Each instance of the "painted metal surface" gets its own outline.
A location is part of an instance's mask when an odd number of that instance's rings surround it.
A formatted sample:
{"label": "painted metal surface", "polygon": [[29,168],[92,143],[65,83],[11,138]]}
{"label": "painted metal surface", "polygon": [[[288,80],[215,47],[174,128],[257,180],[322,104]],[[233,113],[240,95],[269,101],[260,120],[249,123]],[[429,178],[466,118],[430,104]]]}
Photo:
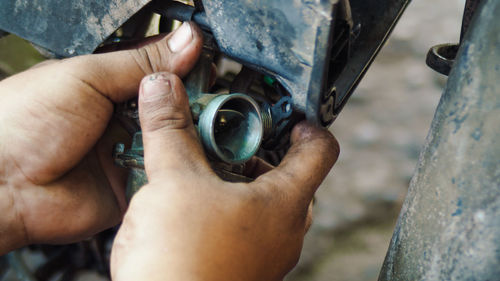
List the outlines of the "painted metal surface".
{"label": "painted metal surface", "polygon": [[0,29],[17,35],[50,51],[60,57],[66,57],[91,53],[110,35],[127,20],[151,0],[107,0],[103,1],[73,0],[69,1],[49,0],[6,0],[0,2]]}
{"label": "painted metal surface", "polygon": [[[271,0],[263,1],[204,0],[204,7],[214,35],[219,46],[223,53],[252,67],[275,77],[292,94],[294,109],[304,113],[310,122],[327,126],[332,122],[343,107],[388,37],[394,26],[408,4],[410,0],[387,0],[371,1],[357,0],[345,1]],[[348,26],[346,30],[347,37],[336,37],[342,30],[343,24]],[[343,44],[349,44],[348,50],[343,54]],[[346,41],[336,46],[335,39]],[[350,31],[354,23],[354,32]]]}
{"label": "painted metal surface", "polygon": [[[292,94],[294,109],[305,115],[310,122],[326,126],[330,125],[347,101],[385,41],[410,0],[327,0],[321,1],[299,0],[202,0],[205,13],[191,11],[194,20],[201,20],[200,24],[213,33],[221,52],[251,67],[276,78]],[[0,0],[0,29],[13,33],[41,47],[45,53],[58,57],[66,57],[91,53],[118,28],[152,0],[74,0],[70,1],[48,0]],[[169,1],[156,0],[148,7],[154,8],[170,7],[175,15],[175,9],[168,5]]]}
{"label": "painted metal surface", "polygon": [[[318,122],[317,110],[319,105],[316,101],[325,89],[326,74],[325,70],[329,60],[329,45],[333,32],[333,28],[336,17],[338,0],[318,1],[290,0],[266,0],[252,1],[242,0],[238,1],[228,0],[204,0],[203,4],[215,38],[219,47],[223,53],[255,69],[275,77],[292,94],[294,107],[309,116],[309,120]],[[311,93],[315,96],[313,109],[309,112],[306,107],[308,103],[308,97]]]}
{"label": "painted metal surface", "polygon": [[496,0],[484,0],[473,19],[471,25],[457,56],[456,64],[450,74],[446,89],[442,97],[406,199],[400,214],[380,276],[379,280],[499,280],[500,276],[500,158],[500,91],[500,28],[500,2]]}

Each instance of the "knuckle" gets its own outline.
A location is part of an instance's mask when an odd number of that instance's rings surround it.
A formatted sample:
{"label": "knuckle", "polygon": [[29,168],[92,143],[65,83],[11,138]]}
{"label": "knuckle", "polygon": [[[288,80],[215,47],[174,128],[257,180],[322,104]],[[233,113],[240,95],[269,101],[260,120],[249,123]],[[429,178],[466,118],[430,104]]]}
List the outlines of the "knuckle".
{"label": "knuckle", "polygon": [[263,210],[273,202],[274,196],[271,192],[258,186],[248,186],[245,184],[241,184],[241,189],[239,190],[244,190],[244,194],[243,194],[240,206],[246,210],[251,209],[256,210],[254,209]]}
{"label": "knuckle", "polygon": [[338,150],[339,145],[337,140],[334,136],[329,130],[322,128],[320,128],[318,133],[317,136],[316,140],[319,142],[323,149],[333,150],[332,149]]}
{"label": "knuckle", "polygon": [[136,50],[139,55],[140,61],[150,72],[145,73],[152,73],[162,71],[173,71],[172,62],[172,54],[168,48],[166,42],[166,38],[151,44],[146,45]]}
{"label": "knuckle", "polygon": [[153,72],[163,71],[167,69],[168,63],[170,60],[171,55],[167,48],[161,46],[166,46],[163,40],[159,40],[161,41],[151,44],[149,44],[143,47],[147,54],[148,60]]}
{"label": "knuckle", "polygon": [[321,169],[321,167],[325,167],[329,170],[337,160],[340,153],[339,143],[338,142],[331,132],[325,129],[311,145],[311,147],[315,147],[318,152],[316,154],[317,158],[316,165],[316,169]]}
{"label": "knuckle", "polygon": [[154,69],[152,63],[151,65],[151,60],[147,51],[146,47],[130,50],[127,51],[128,53],[132,58],[137,66],[142,72],[142,73],[146,75],[149,74],[154,73]]}
{"label": "knuckle", "polygon": [[[293,185],[296,185],[291,177],[285,172],[283,173],[277,173],[272,179],[266,177],[259,181],[259,186],[252,188],[258,191],[260,197],[264,198],[265,201],[272,201],[274,204],[287,206],[294,202],[294,194],[290,191],[294,189]],[[290,186],[290,189],[286,188]]]}
{"label": "knuckle", "polygon": [[332,151],[337,158],[340,152],[340,147],[338,141],[335,137],[330,131],[326,131],[327,133],[327,137],[326,144],[328,149]]}
{"label": "knuckle", "polygon": [[183,109],[175,106],[153,105],[145,112],[145,116],[149,121],[142,124],[143,130],[151,132],[152,131],[162,130],[167,129],[185,129],[189,127],[192,122]]}

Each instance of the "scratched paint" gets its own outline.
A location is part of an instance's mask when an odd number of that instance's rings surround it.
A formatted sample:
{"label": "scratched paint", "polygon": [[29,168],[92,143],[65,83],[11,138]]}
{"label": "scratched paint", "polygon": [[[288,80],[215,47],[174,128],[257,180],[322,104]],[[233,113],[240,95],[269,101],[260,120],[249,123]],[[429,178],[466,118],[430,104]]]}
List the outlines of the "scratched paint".
{"label": "scratched paint", "polygon": [[457,208],[454,213],[451,214],[451,216],[456,216],[461,215],[463,211],[462,209],[463,203],[461,198],[458,199],[456,204]]}
{"label": "scratched paint", "polygon": [[477,280],[497,280],[500,275],[500,185],[500,125],[500,95],[498,95],[498,81],[500,81],[500,72],[494,70],[500,60],[498,49],[500,45],[500,17],[500,2],[496,0],[485,0],[481,4],[482,8],[472,22],[470,29],[464,40],[464,45],[458,53],[456,64],[450,74],[446,88],[436,112],[433,123],[419,161],[417,172],[413,178],[404,204],[380,275],[378,280],[450,280],[454,281]]}

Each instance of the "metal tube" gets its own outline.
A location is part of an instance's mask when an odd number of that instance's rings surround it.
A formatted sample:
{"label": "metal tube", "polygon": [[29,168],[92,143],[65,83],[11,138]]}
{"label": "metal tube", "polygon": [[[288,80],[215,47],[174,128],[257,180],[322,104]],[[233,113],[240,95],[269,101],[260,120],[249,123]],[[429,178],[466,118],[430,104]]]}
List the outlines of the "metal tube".
{"label": "metal tube", "polygon": [[498,280],[500,275],[500,89],[498,85],[500,77],[500,0],[484,0],[478,9],[457,56],[456,64],[451,72],[446,88],[436,112],[425,146],[421,154],[418,166],[399,217],[380,276],[378,280]]}
{"label": "metal tube", "polygon": [[175,1],[155,1],[154,4],[154,8],[156,12],[169,19],[172,19],[180,21],[193,21],[197,23],[201,27],[206,30],[210,30],[210,26],[207,18],[205,13],[201,11],[197,11],[195,7]]}

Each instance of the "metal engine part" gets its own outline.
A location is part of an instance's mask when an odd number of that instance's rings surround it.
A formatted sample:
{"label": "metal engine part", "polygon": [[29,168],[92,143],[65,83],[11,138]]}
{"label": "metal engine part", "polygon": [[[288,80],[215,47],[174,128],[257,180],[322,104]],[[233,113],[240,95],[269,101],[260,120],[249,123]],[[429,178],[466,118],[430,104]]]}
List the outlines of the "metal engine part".
{"label": "metal engine part", "polygon": [[[248,181],[251,180],[237,173],[241,166],[257,153],[263,138],[264,128],[260,105],[249,96],[241,93],[230,94],[214,93],[209,93],[210,76],[214,55],[214,44],[210,36],[206,34],[202,53],[196,65],[185,80],[186,89],[194,122],[202,144],[206,151],[214,169],[221,178],[230,181]],[[127,197],[130,198],[143,185],[147,183],[147,176],[144,171],[144,154],[141,131],[136,131],[134,135],[131,149],[126,150],[124,144],[117,144],[114,153],[116,164],[131,169],[127,185]],[[133,108],[131,114],[128,110],[121,111],[137,120],[137,108]],[[268,129],[273,131],[273,127]]]}
{"label": "metal engine part", "polygon": [[[160,30],[172,20],[191,20],[199,24],[215,44],[203,55],[207,60],[201,71],[193,71],[185,81],[193,116],[198,125],[215,172],[224,179],[231,181],[246,181],[251,180],[240,175],[245,160],[255,153],[254,149],[262,142],[262,147],[274,151],[279,147],[286,147],[287,137],[294,123],[305,116],[310,122],[327,127],[334,121],[386,40],[410,0],[329,0],[321,1],[299,0],[198,0],[194,9],[177,4],[177,12],[169,5],[176,2],[164,0],[80,0],[63,1],[57,0],[34,1],[30,0],[2,0],[0,4],[0,29],[28,40],[51,56],[61,58],[92,53],[103,44],[141,38],[145,20],[154,12],[162,14],[166,20],[160,23]],[[144,166],[142,137],[137,120],[137,102],[131,101],[117,107],[118,117],[133,136],[132,146],[128,148],[118,143],[114,151],[117,164],[130,168],[127,193],[129,197],[147,182]],[[246,73],[251,73],[252,82],[229,85],[231,95],[208,94],[207,81],[213,56],[226,56],[242,64]],[[220,147],[229,147],[232,155],[241,155],[233,158],[222,152]],[[268,84],[259,86],[261,91],[255,91],[255,86],[265,80]],[[236,137],[226,135],[227,124]],[[115,36],[118,29],[124,34],[120,39]],[[207,114],[208,125],[200,121]],[[243,144],[243,148],[232,146],[236,142]],[[210,102],[216,102],[212,112]],[[241,75],[241,81],[250,76]]]}
{"label": "metal engine part", "polygon": [[458,44],[450,43],[445,44],[441,44],[431,47],[427,54],[426,60],[426,64],[431,68],[441,74],[448,76],[455,62],[455,58],[471,23],[473,17],[479,5],[482,0],[467,0],[465,4],[464,12],[462,22],[462,26],[461,30],[460,41]]}
{"label": "metal engine part", "polygon": [[[262,141],[262,147],[271,150],[286,146],[292,126],[304,116],[311,122],[325,127],[333,122],[378,52],[410,0],[383,0],[367,2],[362,0],[332,0],[320,1],[298,0],[207,0],[195,1],[195,7],[173,1],[155,0],[75,0],[62,2],[58,0],[33,1],[27,0],[0,0],[0,29],[17,35],[31,42],[55,57],[68,57],[91,53],[104,44],[140,38],[144,33],[144,26],[153,13],[161,14],[165,20],[160,23],[160,30],[174,20],[193,20],[203,28],[208,43],[198,65],[185,81],[194,120],[198,127],[203,144],[218,173],[227,179],[245,181],[249,179],[237,176],[242,164],[256,153]],[[120,120],[128,119],[125,126],[133,136],[134,145],[127,150],[119,144],[115,151],[117,163],[130,168],[138,180],[130,179],[134,183],[144,183],[142,146],[135,107],[121,112]],[[237,76],[229,89],[232,95],[209,94],[208,87],[211,64],[216,56],[228,57],[242,64],[245,71],[239,74],[251,73],[252,78],[246,83],[244,75]],[[267,79],[273,81],[259,91],[253,91],[253,85]]]}
{"label": "metal engine part", "polygon": [[199,117],[198,128],[202,142],[208,151],[215,157],[225,162],[237,164],[244,163],[254,156],[259,148],[263,135],[263,125],[259,107],[250,97],[242,94],[232,94],[228,95],[218,95],[211,100]]}
{"label": "metal engine part", "polygon": [[[349,0],[310,1],[306,0],[261,0],[257,1],[235,0],[203,0],[193,13],[176,14],[195,21],[213,34],[219,50],[225,55],[278,80],[291,95],[294,110],[304,114],[310,122],[326,126],[332,123],[361,79],[410,1],[406,0],[381,0],[377,1]],[[152,11],[167,13],[165,9],[173,1],[153,0],[75,0],[62,2],[58,0],[33,1],[28,0],[0,0],[0,29],[18,35],[60,57],[66,57],[91,53],[136,13]]]}

